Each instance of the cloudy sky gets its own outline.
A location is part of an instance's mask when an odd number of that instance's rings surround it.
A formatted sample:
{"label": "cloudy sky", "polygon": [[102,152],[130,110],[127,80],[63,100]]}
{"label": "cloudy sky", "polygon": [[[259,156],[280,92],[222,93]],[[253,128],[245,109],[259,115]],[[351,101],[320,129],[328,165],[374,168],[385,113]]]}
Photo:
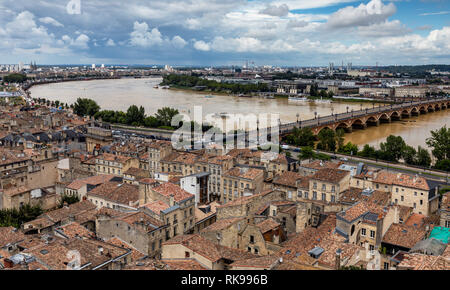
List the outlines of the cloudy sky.
{"label": "cloudy sky", "polygon": [[40,64],[87,64],[91,63],[120,64],[223,65],[243,65],[246,59],[258,65],[294,65],[298,66],[325,65],[332,61],[336,64],[351,62],[355,65],[421,64],[432,63],[450,64],[450,0],[377,0],[363,1],[341,0],[107,0],[0,0],[0,63],[12,63],[36,61]]}

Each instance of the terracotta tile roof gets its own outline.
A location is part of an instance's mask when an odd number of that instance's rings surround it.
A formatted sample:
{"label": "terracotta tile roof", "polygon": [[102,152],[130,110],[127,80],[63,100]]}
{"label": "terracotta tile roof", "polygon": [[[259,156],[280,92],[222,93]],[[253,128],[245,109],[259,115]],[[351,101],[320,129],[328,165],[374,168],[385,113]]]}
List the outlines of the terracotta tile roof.
{"label": "terracotta tile roof", "polygon": [[163,222],[154,218],[143,212],[135,212],[137,213],[132,213],[123,217],[119,218],[130,225],[135,227],[139,230],[141,230],[145,232],[150,232],[163,226],[165,226]]}
{"label": "terracotta tile roof", "polygon": [[61,226],[55,229],[58,233],[59,232],[68,238],[82,237],[87,238],[91,238],[95,237],[95,233],[92,232],[79,224],[80,223],[74,222],[72,222],[66,225],[62,226]]}
{"label": "terracotta tile roof", "polygon": [[314,161],[307,164],[302,164],[301,167],[302,167],[319,170],[319,169],[328,168],[337,169],[341,164],[342,166],[343,162],[339,162],[325,161]]}
{"label": "terracotta tile roof", "polygon": [[142,169],[134,167],[130,167],[129,169],[122,173],[125,175],[130,175],[136,177],[138,178],[136,179],[147,178],[148,178],[150,174],[149,171]]}
{"label": "terracotta tile roof", "polygon": [[0,166],[2,166],[8,164],[30,160],[30,156],[26,154],[24,154],[20,151],[7,149],[3,148],[0,148]]}
{"label": "terracotta tile roof", "polygon": [[237,261],[230,264],[230,267],[248,268],[252,268],[263,269],[269,270],[276,266],[279,262],[279,258],[281,258],[277,255],[269,255],[265,256],[253,258],[242,260]]}
{"label": "terracotta tile roof", "polygon": [[309,190],[309,185],[311,177],[312,176],[303,176],[301,179],[297,180],[296,185],[297,188],[300,189],[305,189]]}
{"label": "terracotta tile roof", "polygon": [[175,201],[178,202],[194,197],[194,195],[184,190],[179,186],[169,182],[167,182],[162,184],[151,189],[152,190],[166,197],[173,196]]}
{"label": "terracotta tile roof", "polygon": [[418,189],[423,190],[431,190],[426,179],[422,177],[401,173],[395,173],[384,171],[380,171],[374,180],[374,182],[384,184],[401,186]]}
{"label": "terracotta tile roof", "polygon": [[402,269],[417,270],[450,270],[450,259],[443,256],[434,256],[415,253],[404,253],[403,260],[396,266]]}
{"label": "terracotta tile roof", "polygon": [[15,244],[25,239],[25,235],[20,231],[16,229],[13,227],[0,227],[0,248],[1,248],[9,244]]}
{"label": "terracotta tile roof", "polygon": [[[86,265],[89,270],[93,268],[129,252],[130,251],[111,244],[95,240],[84,240],[76,238],[67,240],[57,241],[47,244],[43,244],[23,252],[29,254],[30,254],[36,258],[39,262],[44,264],[50,270],[67,270],[67,265],[72,259],[71,251],[78,251],[81,259],[81,267]],[[99,252],[99,248],[103,248],[103,252]],[[92,265],[87,266],[90,262]]]}
{"label": "terracotta tile roof", "polygon": [[177,260],[175,260],[164,259],[160,261],[165,264],[166,264],[167,268],[167,270],[209,270],[201,264],[195,260],[191,259]]}
{"label": "terracotta tile roof", "polygon": [[98,159],[113,162],[123,163],[133,158],[130,157],[128,156],[117,155],[108,153],[104,153],[96,157],[96,159]]}
{"label": "terracotta tile roof", "polygon": [[338,216],[350,222],[368,213],[372,213],[378,215],[377,219],[383,218],[386,213],[384,210],[384,208],[374,203],[365,201],[360,201],[344,211],[338,213]]}
{"label": "terracotta tile roof", "polygon": [[205,232],[220,231],[224,229],[228,228],[238,222],[242,220],[244,220],[244,218],[229,218],[225,219],[222,219],[218,220],[207,227],[201,230],[201,232]]}
{"label": "terracotta tile roof", "polygon": [[156,179],[150,178],[142,178],[144,179],[140,179],[139,182],[142,183],[152,185],[150,184],[155,184],[159,183]]}
{"label": "terracotta tile roof", "polygon": [[264,175],[264,171],[261,169],[252,168],[244,167],[234,167],[223,174],[224,177],[237,177],[252,180],[256,179],[256,178]]}
{"label": "terracotta tile roof", "polygon": [[88,196],[94,196],[102,198],[109,201],[129,206],[133,206],[137,202],[139,201],[139,188],[138,186],[125,183],[113,182],[110,181],[102,184],[92,190],[88,192]]}
{"label": "terracotta tile roof", "polygon": [[161,212],[162,211],[167,209],[171,207],[170,206],[164,202],[159,200],[155,201],[153,201],[143,205],[140,207],[144,207],[159,215]]}
{"label": "terracotta tile roof", "polygon": [[332,234],[334,238],[339,240],[340,238],[345,239],[342,237],[336,237],[336,234],[333,235],[333,232],[336,226],[336,215],[330,213],[318,228],[309,227],[305,228],[302,232],[296,234],[292,237],[282,244],[282,249],[278,253],[285,259],[291,261],[297,262],[301,262],[301,264],[307,264],[311,265],[316,260],[309,256],[308,252],[320,243],[324,238],[330,238]]}
{"label": "terracotta tile roof", "polygon": [[272,190],[267,190],[260,193],[249,196],[243,196],[231,201],[226,203],[219,206],[217,207],[220,208],[224,208],[229,207],[238,206],[250,203],[251,202],[259,197],[263,196],[272,192],[274,191]]}
{"label": "terracotta tile roof", "polygon": [[188,248],[193,251],[197,254],[202,256],[213,262],[215,262],[223,258],[234,261],[238,260],[251,258],[256,256],[246,251],[240,250],[218,245],[207,239],[197,234],[191,235],[183,235],[177,236],[166,242],[162,245],[173,245],[180,244]]}
{"label": "terracotta tile roof", "polygon": [[404,224],[397,224],[393,223],[389,228],[383,237],[382,242],[410,249],[418,242],[423,239],[424,239],[426,235],[426,230],[418,228],[413,226],[409,226]]}
{"label": "terracotta tile roof", "polygon": [[426,216],[421,214],[415,213],[413,213],[404,223],[405,225],[410,226],[421,227],[423,224],[426,217]]}
{"label": "terracotta tile roof", "polygon": [[351,187],[340,194],[339,201],[345,203],[354,204],[362,200],[365,201],[377,204],[381,206],[386,206],[390,204],[391,198],[391,193],[382,191],[375,190],[369,195],[363,194],[364,189]]}
{"label": "terracotta tile roof", "polygon": [[263,234],[267,232],[275,229],[280,226],[280,224],[271,218],[268,218],[263,221],[255,225],[260,229],[260,230]]}
{"label": "terracotta tile roof", "polygon": [[196,160],[198,157],[198,155],[189,153],[181,153],[183,154],[179,154],[173,161],[174,162],[183,163],[181,164],[186,164],[190,165],[195,164]]}
{"label": "terracotta tile roof", "polygon": [[83,186],[87,184],[94,185],[96,186],[111,180],[115,176],[113,175],[95,175],[97,176],[93,176],[81,179],[78,179],[67,185],[67,188],[71,189],[76,190],[80,189]]}
{"label": "terracotta tile roof", "polygon": [[96,216],[104,215],[106,216],[115,217],[120,216],[126,214],[125,212],[120,211],[110,208],[106,207],[102,207],[97,210],[96,211]]}
{"label": "terracotta tile roof", "polygon": [[317,171],[311,178],[311,179],[336,183],[340,182],[342,179],[351,174],[350,173],[349,171],[331,168],[322,168]]}
{"label": "terracotta tile roof", "polygon": [[[198,222],[210,217],[216,214],[217,210],[217,206],[221,205],[219,203],[214,201],[207,205],[198,205],[195,209],[195,221]],[[209,206],[210,209],[209,212],[205,213],[202,209],[203,209]]]}
{"label": "terracotta tile roof", "polygon": [[56,210],[50,211],[45,213],[39,217],[37,218],[45,217],[56,223],[68,218],[72,215],[76,218],[81,214],[85,213],[86,212],[95,212],[96,208],[94,204],[89,201],[85,200],[74,204],[69,205],[68,207],[64,207]]}
{"label": "terracotta tile roof", "polygon": [[278,175],[274,178],[272,183],[274,184],[286,186],[291,187],[297,187],[297,181],[304,178],[302,175],[296,172],[288,171],[286,171],[279,175]]}
{"label": "terracotta tile roof", "polygon": [[6,189],[3,189],[3,193],[8,196],[14,196],[29,192],[32,190],[26,186],[14,186]]}
{"label": "terracotta tile roof", "polygon": [[135,261],[142,258],[146,256],[144,253],[142,253],[132,246],[117,237],[114,237],[106,241],[113,245],[123,248],[131,250],[131,257],[132,261]]}

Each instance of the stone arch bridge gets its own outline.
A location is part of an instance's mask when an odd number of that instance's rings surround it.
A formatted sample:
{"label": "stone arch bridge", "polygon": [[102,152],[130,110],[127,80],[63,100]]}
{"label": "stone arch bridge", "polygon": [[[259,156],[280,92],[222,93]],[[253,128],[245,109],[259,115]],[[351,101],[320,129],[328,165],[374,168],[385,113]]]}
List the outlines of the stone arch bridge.
{"label": "stone arch bridge", "polygon": [[388,105],[371,108],[338,114],[334,114],[318,118],[280,125],[280,135],[283,136],[291,133],[294,128],[311,128],[314,134],[318,134],[323,129],[328,128],[334,131],[339,129],[343,129],[347,132],[351,132],[355,128],[365,129],[368,126],[378,126],[382,123],[390,123],[396,120],[401,120],[408,117],[421,115],[450,108],[450,98],[443,99],[436,99]]}

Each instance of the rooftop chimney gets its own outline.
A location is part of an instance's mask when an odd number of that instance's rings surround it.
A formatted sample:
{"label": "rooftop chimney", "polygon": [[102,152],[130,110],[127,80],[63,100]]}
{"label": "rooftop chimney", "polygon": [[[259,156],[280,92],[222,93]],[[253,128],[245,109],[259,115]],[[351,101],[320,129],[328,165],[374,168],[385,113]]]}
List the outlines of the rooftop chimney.
{"label": "rooftop chimney", "polygon": [[336,270],[340,269],[341,265],[341,254],[342,250],[340,248],[336,250],[335,264],[335,268]]}

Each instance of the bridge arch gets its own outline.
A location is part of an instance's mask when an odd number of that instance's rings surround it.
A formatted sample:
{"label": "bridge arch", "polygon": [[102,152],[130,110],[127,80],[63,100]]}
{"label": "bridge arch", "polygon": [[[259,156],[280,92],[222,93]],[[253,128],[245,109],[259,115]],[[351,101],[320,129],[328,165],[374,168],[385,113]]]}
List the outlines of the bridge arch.
{"label": "bridge arch", "polygon": [[353,120],[351,125],[353,129],[354,128],[365,128],[367,125],[365,121],[361,119],[356,119],[354,120]]}
{"label": "bridge arch", "polygon": [[400,111],[393,111],[391,115],[391,119],[401,119],[402,114],[401,113]]}

